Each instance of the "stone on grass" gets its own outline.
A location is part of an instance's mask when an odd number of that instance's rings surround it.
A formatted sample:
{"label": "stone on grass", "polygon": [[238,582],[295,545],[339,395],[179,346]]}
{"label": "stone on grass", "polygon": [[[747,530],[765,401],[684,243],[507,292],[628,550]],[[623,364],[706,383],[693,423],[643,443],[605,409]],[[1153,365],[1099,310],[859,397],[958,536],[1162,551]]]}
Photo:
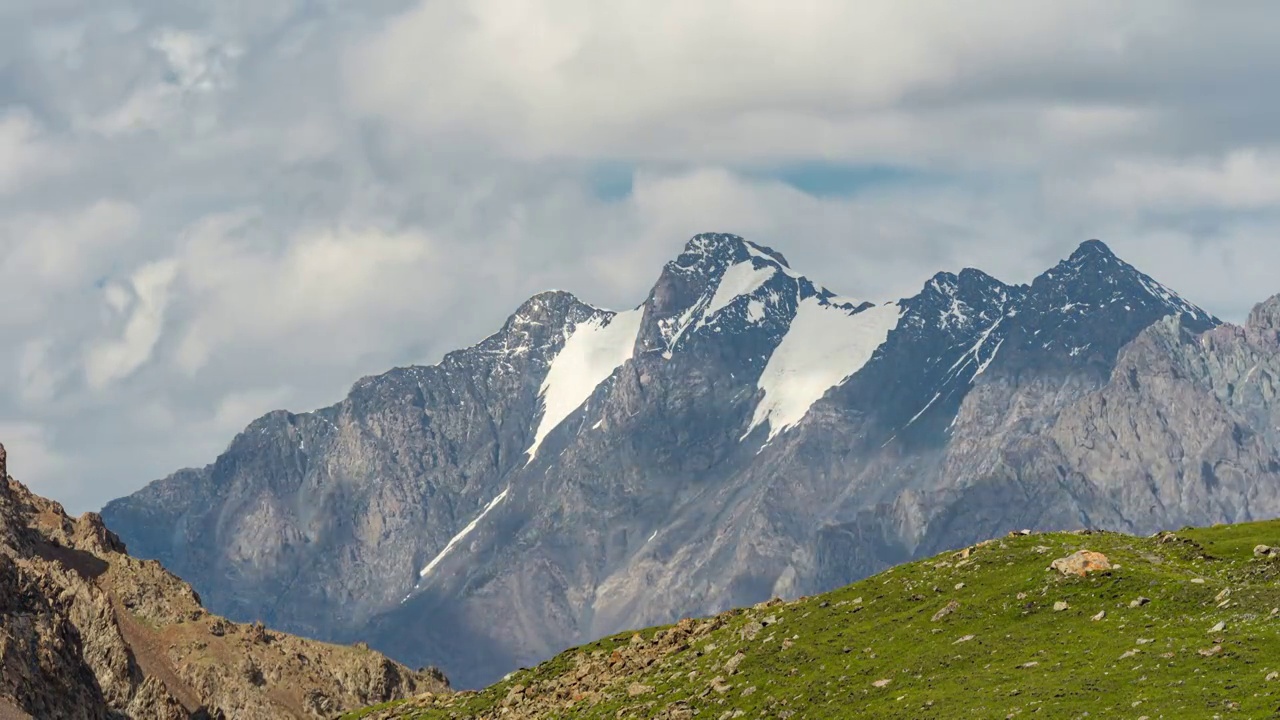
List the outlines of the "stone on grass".
{"label": "stone on grass", "polygon": [[1103,553],[1087,550],[1081,550],[1070,555],[1053,561],[1050,568],[1065,576],[1077,576],[1082,577],[1090,573],[1110,570],[1112,566],[1107,557]]}
{"label": "stone on grass", "polygon": [[957,611],[960,607],[959,601],[951,600],[949,603],[934,614],[931,619],[934,623]]}

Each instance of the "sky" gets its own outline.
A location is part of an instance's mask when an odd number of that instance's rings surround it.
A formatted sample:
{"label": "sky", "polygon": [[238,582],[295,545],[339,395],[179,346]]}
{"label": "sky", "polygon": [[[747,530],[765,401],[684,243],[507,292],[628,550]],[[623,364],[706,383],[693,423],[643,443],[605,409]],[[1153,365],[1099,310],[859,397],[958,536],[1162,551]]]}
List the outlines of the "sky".
{"label": "sky", "polygon": [[880,301],[913,295],[933,272],[975,266],[1010,282],[1026,282],[1088,238],[1103,238],[1119,255],[1215,314],[1233,321],[1280,288],[1280,94],[1269,91],[1280,70],[1280,6],[1273,2],[916,0],[242,0],[0,0],[0,439],[9,449],[11,474],[79,513],[178,469],[210,463],[248,422],[271,409],[309,410],[339,401],[356,379],[400,365],[432,362],[491,333],[528,295],[563,288],[600,307],[633,308],[692,234],[730,231],[782,251],[796,268],[839,293]]}

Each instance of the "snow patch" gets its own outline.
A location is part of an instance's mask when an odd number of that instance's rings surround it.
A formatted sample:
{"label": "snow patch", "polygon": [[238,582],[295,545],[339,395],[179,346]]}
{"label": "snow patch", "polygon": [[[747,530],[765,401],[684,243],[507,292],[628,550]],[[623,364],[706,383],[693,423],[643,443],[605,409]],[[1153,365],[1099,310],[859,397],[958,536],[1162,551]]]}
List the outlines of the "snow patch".
{"label": "snow patch", "polygon": [[507,488],[489,502],[480,514],[449,541],[446,545],[420,572],[420,578],[425,578],[447,555],[455,546],[469,535],[477,526],[480,521],[495,507],[507,497],[510,488]]}
{"label": "snow patch", "polygon": [[929,409],[936,401],[942,397],[942,392],[938,391],[928,403],[907,422],[904,428],[911,425]]}
{"label": "snow patch", "polygon": [[[711,325],[715,322],[715,315],[742,297],[751,295],[759,290],[781,270],[787,270],[777,260],[757,250],[753,250],[751,255],[768,261],[764,266],[757,266],[753,259],[730,265],[721,276],[713,293],[705,294],[677,316],[661,320],[659,324],[666,346],[662,356],[668,360],[672,358],[674,349],[684,334]],[[748,303],[748,318],[752,323],[764,319],[764,306],[752,297]],[[776,296],[775,292],[771,290],[768,295]],[[721,332],[721,328],[715,328],[713,332]]]}
{"label": "snow patch", "polygon": [[[949,369],[954,372],[958,367],[966,365],[979,357],[982,349],[990,337],[1008,316],[1006,315],[998,320],[984,331],[972,347]],[[981,374],[994,358],[1003,342],[1003,337],[986,361],[982,363],[974,378]]]}
{"label": "snow patch", "polygon": [[762,286],[775,274],[777,265],[772,264],[758,268],[750,261],[734,264],[725,271],[721,278],[716,291],[703,315],[704,321],[743,295],[749,295]]}
{"label": "snow patch", "polygon": [[800,303],[786,335],[771,356],[757,385],[765,393],[743,438],[759,425],[769,422],[769,440],[802,420],[812,405],[830,390],[863,368],[899,322],[901,310],[896,303],[887,303],[856,313],[831,306],[811,297]]}
{"label": "snow patch", "polygon": [[693,317],[701,305],[695,304],[687,309],[676,318],[664,320],[660,324],[664,338],[667,342],[667,349],[662,356],[669,361],[672,357],[672,351],[682,336],[691,326],[693,322]]}
{"label": "snow patch", "polygon": [[765,252],[749,241],[745,241],[745,247],[750,255],[764,260],[777,268],[793,279],[802,279],[800,274],[788,267],[772,256]]}
{"label": "snow patch", "polygon": [[1003,345],[1005,338],[1001,338],[989,356],[978,367],[973,377],[975,381],[977,377],[981,376],[994,360],[999,350]]}
{"label": "snow patch", "polygon": [[[1183,313],[1198,319],[1207,320],[1213,319],[1210,315],[1202,309],[1186,300],[1176,292],[1156,281],[1140,275],[1138,279],[1146,290],[1169,306]],[[1126,305],[1126,310],[1130,309]]]}
{"label": "snow patch", "polygon": [[571,332],[559,354],[555,357],[541,386],[540,396],[543,400],[543,413],[532,444],[526,452],[531,463],[541,443],[550,432],[590,398],[596,388],[632,357],[643,317],[642,308],[615,314],[611,317],[597,317],[581,323]]}
{"label": "snow patch", "polygon": [[967,318],[962,309],[963,305],[960,301],[951,296],[948,310],[941,315],[941,323],[944,328],[956,327],[966,324]]}

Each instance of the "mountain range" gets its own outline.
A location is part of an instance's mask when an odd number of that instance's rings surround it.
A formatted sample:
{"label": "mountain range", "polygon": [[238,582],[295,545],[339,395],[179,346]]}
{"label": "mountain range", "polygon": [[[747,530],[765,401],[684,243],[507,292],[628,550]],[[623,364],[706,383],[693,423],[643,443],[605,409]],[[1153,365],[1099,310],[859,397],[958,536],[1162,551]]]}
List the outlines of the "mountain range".
{"label": "mountain range", "polygon": [[627,629],[835,588],[899,563],[1021,528],[1099,528],[1145,534],[1162,528],[1280,516],[1280,428],[1274,387],[1280,368],[1280,298],[1260,303],[1244,326],[1227,325],[1091,241],[1026,285],[1008,285],[976,269],[934,275],[915,296],[887,303],[841,297],[792,269],[781,253],[730,234],[692,237],[637,308],[616,312],[596,308],[563,291],[538,294],[520,306],[497,333],[430,366],[405,367],[359,380],[340,403],[309,413],[272,412],[251,423],[212,464],[179,471],[105,507],[101,515],[138,556],[158,559],[194,585],[212,611],[339,643],[360,640],[410,665],[440,665],[458,686],[478,687],[579,643]]}

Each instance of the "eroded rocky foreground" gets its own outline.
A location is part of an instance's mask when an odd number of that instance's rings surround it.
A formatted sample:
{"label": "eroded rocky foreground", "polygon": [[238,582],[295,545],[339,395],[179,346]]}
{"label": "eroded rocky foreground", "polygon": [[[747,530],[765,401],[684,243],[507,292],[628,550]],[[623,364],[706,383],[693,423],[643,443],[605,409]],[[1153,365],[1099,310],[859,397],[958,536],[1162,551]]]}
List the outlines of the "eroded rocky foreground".
{"label": "eroded rocky foreground", "polygon": [[344,710],[447,688],[447,681],[436,671],[415,672],[367,648],[331,645],[269,631],[259,624],[236,624],[206,612],[193,589],[154,561],[134,559],[94,512],[70,519],[59,504],[35,495],[7,474],[5,449],[0,445],[0,720],[39,718],[179,720],[189,718],[294,718],[331,717]]}

